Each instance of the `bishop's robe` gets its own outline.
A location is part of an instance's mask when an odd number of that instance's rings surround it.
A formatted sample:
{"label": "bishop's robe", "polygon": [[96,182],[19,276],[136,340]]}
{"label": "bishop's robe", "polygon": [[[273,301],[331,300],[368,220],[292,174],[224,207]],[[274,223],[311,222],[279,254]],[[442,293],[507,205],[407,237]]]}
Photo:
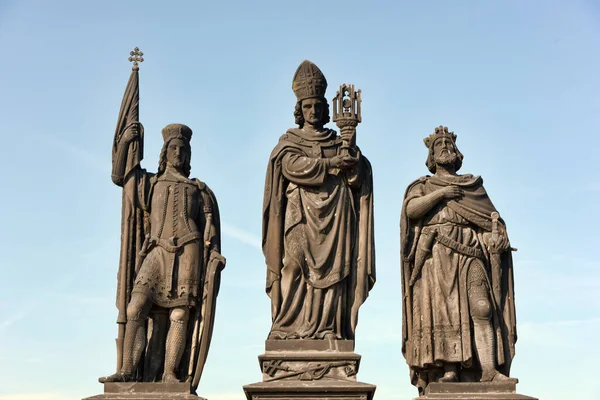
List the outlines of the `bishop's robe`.
{"label": "bishop's robe", "polygon": [[281,139],[271,154],[266,179],[263,212],[263,249],[267,265],[267,280],[266,289],[273,302],[273,324],[269,339],[288,339],[297,338],[320,339],[324,338],[353,339],[357,320],[358,309],[366,298],[375,281],[373,226],[373,205],[371,168],[367,159],[362,156],[353,171],[345,172],[331,167],[329,160],[338,154],[342,141],[333,130],[310,132],[302,129],[290,129]]}

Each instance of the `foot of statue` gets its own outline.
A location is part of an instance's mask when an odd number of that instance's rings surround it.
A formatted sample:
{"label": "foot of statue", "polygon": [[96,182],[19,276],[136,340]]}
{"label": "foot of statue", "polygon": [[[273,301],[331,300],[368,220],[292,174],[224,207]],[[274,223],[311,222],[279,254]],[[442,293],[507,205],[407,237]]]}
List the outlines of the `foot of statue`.
{"label": "foot of statue", "polygon": [[130,382],[134,381],[134,379],[133,375],[120,372],[118,372],[109,376],[101,377],[97,380],[101,383],[116,382]]}
{"label": "foot of statue", "polygon": [[286,339],[286,335],[282,332],[275,331],[271,331],[268,336],[268,340],[282,340]]}
{"label": "foot of statue", "polygon": [[438,379],[438,382],[458,382],[458,368],[457,364],[453,363],[445,363],[444,365],[444,369],[445,373],[442,377]]}
{"label": "foot of statue", "polygon": [[180,381],[176,376],[175,374],[171,372],[172,373],[165,373],[163,377],[163,382],[166,383],[179,383]]}
{"label": "foot of statue", "polygon": [[513,378],[508,377],[505,375],[494,369],[492,370],[484,370],[482,373],[481,382],[508,382],[514,380]]}
{"label": "foot of statue", "polygon": [[439,377],[438,382],[456,382],[458,381],[458,377],[456,372],[454,371],[448,371],[444,373],[444,374],[440,379]]}

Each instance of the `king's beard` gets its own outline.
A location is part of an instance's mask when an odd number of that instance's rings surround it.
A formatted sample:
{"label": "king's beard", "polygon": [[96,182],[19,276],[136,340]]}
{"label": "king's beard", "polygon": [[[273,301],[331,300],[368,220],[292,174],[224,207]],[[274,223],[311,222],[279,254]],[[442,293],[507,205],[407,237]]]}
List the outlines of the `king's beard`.
{"label": "king's beard", "polygon": [[443,154],[434,157],[434,160],[436,164],[441,165],[451,165],[455,163],[458,156],[454,153],[446,152],[441,153]]}

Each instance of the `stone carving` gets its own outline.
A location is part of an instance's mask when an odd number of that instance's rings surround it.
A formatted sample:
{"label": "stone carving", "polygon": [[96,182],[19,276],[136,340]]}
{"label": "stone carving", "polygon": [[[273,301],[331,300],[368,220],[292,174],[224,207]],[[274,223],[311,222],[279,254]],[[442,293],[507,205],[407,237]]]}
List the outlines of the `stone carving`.
{"label": "stone carving", "polygon": [[297,99],[294,114],[298,128],[291,128],[282,136],[270,156],[266,177],[263,212],[263,249],[267,266],[267,280],[266,289],[272,301],[272,327],[268,339],[353,339],[357,322],[358,310],[375,282],[372,177],[370,163],[355,144],[356,125],[360,122],[360,93],[354,92],[353,87],[343,85],[337,99],[334,117],[341,125],[341,136],[323,126],[329,121],[329,106],[324,96],[327,85],[326,79],[317,66],[309,61],[304,61],[297,69],[292,86]]}
{"label": "stone carving", "polygon": [[[347,360],[334,362],[311,362],[307,363],[303,362],[284,362],[280,359],[268,363],[264,363],[264,373],[270,376],[265,382],[287,379],[296,379],[309,381],[321,379],[327,375],[332,376],[342,376],[338,379],[346,379],[356,375],[356,367],[352,362]],[[341,369],[332,374],[331,373],[332,369]],[[281,374],[276,374],[281,371]]]}
{"label": "stone carving", "polygon": [[225,260],[220,253],[220,222],[218,205],[214,194],[204,182],[189,177],[190,167],[192,130],[184,124],[169,124],[161,131],[164,141],[157,173],[150,173],[140,167],[143,156],[144,130],[139,120],[139,91],[138,62],[144,61],[138,48],[130,54],[134,65],[121,107],[113,144],[112,181],[123,189],[121,249],[118,273],[117,296],[119,335],[117,339],[117,373],[98,379],[107,383],[120,382],[152,382],[161,381],[168,385],[186,381],[188,396],[196,389],[205,363],[212,334],[216,299]]}
{"label": "stone carving", "polygon": [[340,134],[323,126],[330,121],[328,102],[325,97],[327,82],[321,70],[310,61],[303,61],[294,75],[292,88],[297,98],[294,114],[298,128],[288,129],[270,155],[265,185],[262,244],[267,266],[266,290],[271,299],[273,324],[266,342],[265,354],[259,356],[263,382],[246,385],[244,389],[248,400],[318,399],[371,400],[375,389],[374,385],[357,382],[360,356],[354,352],[354,339],[359,309],[375,282],[375,267],[373,229],[373,190],[371,165],[356,145],[356,127],[361,121],[361,93],[351,85],[342,84],[333,102],[333,120],[340,129]]}
{"label": "stone carving", "polygon": [[484,189],[481,177],[468,174],[458,176],[463,157],[456,145],[456,135],[440,125],[424,142],[428,150],[426,165],[433,175],[420,178],[409,185],[404,198],[401,215],[402,280],[403,294],[403,353],[410,368],[412,382],[422,394],[430,382],[480,381],[485,382],[509,382],[510,365],[515,353],[516,329],[512,261],[511,248],[505,225]]}

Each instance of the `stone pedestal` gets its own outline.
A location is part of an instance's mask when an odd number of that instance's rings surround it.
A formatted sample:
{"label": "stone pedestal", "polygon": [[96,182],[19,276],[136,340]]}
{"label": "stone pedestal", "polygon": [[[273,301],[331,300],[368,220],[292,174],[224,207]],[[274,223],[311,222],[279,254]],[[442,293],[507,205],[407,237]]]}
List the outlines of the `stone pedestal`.
{"label": "stone pedestal", "polygon": [[360,356],[354,352],[354,342],[350,340],[300,340],[267,340],[265,354],[259,356],[259,362],[263,376],[263,382],[244,386],[244,391],[248,400],[310,400],[325,399],[348,400],[372,400],[376,386],[357,382],[356,377],[359,368]]}
{"label": "stone pedestal", "polygon": [[190,383],[157,383],[135,382],[121,383],[104,383],[104,394],[86,398],[82,400],[206,400],[196,395],[193,390]]}
{"label": "stone pedestal", "polygon": [[319,381],[278,381],[257,383],[244,386],[244,390],[246,395],[247,400],[325,400],[329,399],[336,400],[372,400],[376,387],[377,386],[358,382],[349,382],[323,380]]}
{"label": "stone pedestal", "polygon": [[495,383],[491,382],[430,383],[425,390],[424,396],[419,397],[414,400],[538,400],[535,398],[516,393],[516,383],[518,382],[516,379],[510,382]]}

